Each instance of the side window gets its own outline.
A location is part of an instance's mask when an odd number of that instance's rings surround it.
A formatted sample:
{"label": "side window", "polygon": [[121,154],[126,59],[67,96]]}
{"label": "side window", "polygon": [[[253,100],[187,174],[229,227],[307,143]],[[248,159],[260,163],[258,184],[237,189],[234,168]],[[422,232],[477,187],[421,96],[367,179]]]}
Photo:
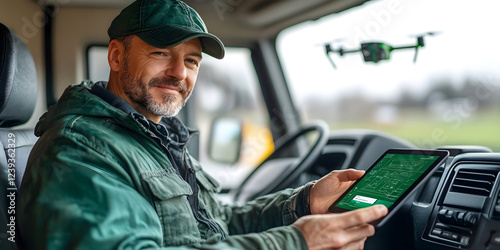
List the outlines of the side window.
{"label": "side window", "polygon": [[[266,157],[271,153],[274,148],[269,128],[269,118],[260,87],[252,62],[250,50],[245,48],[226,48],[226,54],[223,60],[218,60],[205,55],[202,61],[198,78],[193,96],[195,107],[196,126],[200,131],[200,161],[206,170],[220,182],[223,188],[231,188],[236,186]],[[215,161],[208,155],[208,144],[212,122],[222,117],[236,119],[241,122],[242,138],[239,159],[234,163],[223,163]]]}
{"label": "side window", "polygon": [[87,74],[87,78],[94,82],[101,81],[107,81],[109,78],[109,74],[110,70],[107,58],[108,49],[107,45],[91,45],[87,47],[86,56],[87,61],[86,66]]}

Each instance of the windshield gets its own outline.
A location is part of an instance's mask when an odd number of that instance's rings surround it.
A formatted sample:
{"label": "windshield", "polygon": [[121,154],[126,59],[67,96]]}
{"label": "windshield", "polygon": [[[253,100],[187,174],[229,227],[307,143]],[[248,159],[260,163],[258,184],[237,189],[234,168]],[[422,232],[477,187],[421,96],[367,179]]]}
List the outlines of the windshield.
{"label": "windshield", "polygon": [[[463,1],[433,1],[429,0],[405,1],[390,0],[386,1],[371,1],[345,12],[295,26],[282,32],[277,41],[278,51],[292,95],[304,122],[322,118],[329,123],[331,130],[358,128],[379,130],[406,139],[421,148],[433,148],[444,145],[483,145],[499,151],[500,132],[498,128],[500,121],[500,34],[498,30],[500,2],[495,0]],[[344,51],[359,49],[362,42],[381,42],[393,47],[418,45],[418,36],[422,36],[423,44],[417,51],[413,48],[391,51],[389,60],[382,60],[376,63],[371,61],[365,62],[361,52],[339,54],[341,47]],[[328,43],[332,50],[327,57],[324,49]]]}

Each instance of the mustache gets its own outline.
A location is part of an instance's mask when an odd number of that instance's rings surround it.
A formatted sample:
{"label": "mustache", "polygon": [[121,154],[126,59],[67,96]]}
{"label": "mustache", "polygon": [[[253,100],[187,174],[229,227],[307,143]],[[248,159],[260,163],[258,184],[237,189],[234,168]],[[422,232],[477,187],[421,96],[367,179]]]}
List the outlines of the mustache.
{"label": "mustache", "polygon": [[152,78],[149,83],[149,86],[150,88],[158,86],[169,86],[173,87],[178,88],[180,93],[182,94],[186,94],[187,92],[187,86],[181,82],[174,79],[168,79],[156,78]]}

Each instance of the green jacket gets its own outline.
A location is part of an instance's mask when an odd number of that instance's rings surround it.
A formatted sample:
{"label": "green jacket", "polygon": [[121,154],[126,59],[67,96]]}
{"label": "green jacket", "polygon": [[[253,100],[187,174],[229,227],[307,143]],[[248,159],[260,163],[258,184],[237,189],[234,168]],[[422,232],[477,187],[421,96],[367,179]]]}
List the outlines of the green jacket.
{"label": "green jacket", "polygon": [[294,226],[289,226],[299,217],[305,215],[304,208],[309,187],[290,189],[262,197],[242,206],[223,205],[216,198],[217,186],[201,168],[199,163],[186,152],[187,160],[196,173],[197,208],[211,223],[202,223],[196,216],[188,199],[193,193],[193,188],[181,176],[167,156],[168,152],[154,138],[149,129],[137,121],[133,114],[127,114],[89,91],[94,85],[91,81],[69,87],[62,96],[57,104],[41,117],[35,132],[40,138],[32,151],[20,190],[17,218],[22,245],[27,249],[139,249],[173,248],[180,249],[194,248],[213,249],[307,249],[302,233]]}

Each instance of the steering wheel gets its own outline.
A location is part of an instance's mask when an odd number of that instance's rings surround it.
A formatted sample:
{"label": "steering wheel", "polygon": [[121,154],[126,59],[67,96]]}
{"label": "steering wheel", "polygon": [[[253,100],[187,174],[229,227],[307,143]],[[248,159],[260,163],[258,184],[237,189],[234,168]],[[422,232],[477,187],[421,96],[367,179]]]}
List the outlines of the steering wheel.
{"label": "steering wheel", "polygon": [[[275,151],[259,165],[243,182],[238,188],[233,191],[233,200],[238,203],[243,203],[254,198],[280,190],[289,187],[306,171],[313,165],[320,155],[328,140],[329,134],[329,128],[325,121],[317,121],[300,129],[295,133],[282,137],[276,143]],[[277,157],[291,144],[299,141],[297,140],[313,130],[318,134],[315,141],[310,147],[308,152],[297,158],[281,158]]]}

